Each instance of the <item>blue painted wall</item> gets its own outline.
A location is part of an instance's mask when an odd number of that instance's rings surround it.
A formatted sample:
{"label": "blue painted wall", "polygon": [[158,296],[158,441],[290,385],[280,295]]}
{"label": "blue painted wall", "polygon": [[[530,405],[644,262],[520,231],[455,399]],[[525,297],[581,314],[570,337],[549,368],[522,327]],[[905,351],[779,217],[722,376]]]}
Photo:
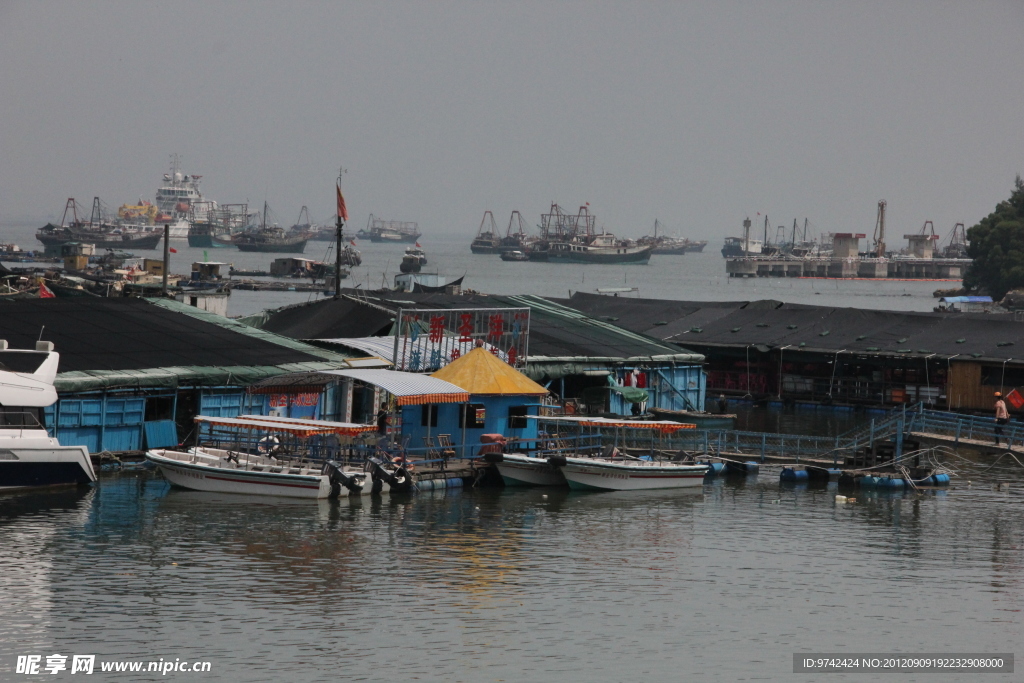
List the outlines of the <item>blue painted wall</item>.
{"label": "blue painted wall", "polygon": [[[535,396],[471,396],[470,404],[483,404],[486,414],[483,427],[465,429],[466,456],[475,455],[481,443],[479,438],[483,434],[498,433],[510,438],[532,439],[537,437],[537,420],[527,419],[525,428],[509,428],[509,408],[538,403]],[[459,425],[459,412],[463,404],[434,404],[437,408],[437,427],[429,427],[429,435],[434,438],[439,434],[449,434],[460,456],[463,451],[457,446],[462,444],[463,430]],[[401,430],[403,441],[409,449],[424,449],[424,439],[428,434],[428,428],[422,424],[422,406],[403,406],[401,415],[402,419]],[[422,458],[423,451],[412,450],[412,458]],[[537,415],[537,406],[526,408],[529,415]]]}
{"label": "blue painted wall", "polygon": [[[706,395],[706,374],[700,365],[667,365],[642,366],[641,371],[647,374],[648,384],[645,388],[649,394],[648,406],[673,410],[704,410]],[[610,403],[611,412],[622,415],[630,415],[631,405],[618,394],[612,391]],[[624,378],[633,368],[619,369],[615,377],[618,384],[622,384]]]}

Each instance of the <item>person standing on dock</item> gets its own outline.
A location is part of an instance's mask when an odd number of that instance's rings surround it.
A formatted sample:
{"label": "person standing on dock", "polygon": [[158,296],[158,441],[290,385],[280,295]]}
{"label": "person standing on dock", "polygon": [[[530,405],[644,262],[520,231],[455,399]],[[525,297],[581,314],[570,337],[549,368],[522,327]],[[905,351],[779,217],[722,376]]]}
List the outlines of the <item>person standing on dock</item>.
{"label": "person standing on dock", "polygon": [[995,434],[995,443],[998,447],[1003,432],[1002,428],[1008,421],[1009,416],[1005,402],[1002,397],[1001,392],[995,392],[995,415],[996,425],[994,430]]}

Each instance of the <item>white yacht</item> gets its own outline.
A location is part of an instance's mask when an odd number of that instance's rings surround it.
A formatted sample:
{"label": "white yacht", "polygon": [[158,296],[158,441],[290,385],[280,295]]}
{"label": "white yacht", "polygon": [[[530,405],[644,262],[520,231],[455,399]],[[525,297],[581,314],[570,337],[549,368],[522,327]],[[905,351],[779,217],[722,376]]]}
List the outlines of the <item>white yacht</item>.
{"label": "white yacht", "polygon": [[10,350],[5,340],[0,340],[0,491],[49,486],[87,484],[97,480],[87,448],[80,446],[61,446],[56,438],[50,437],[43,425],[43,410],[58,400],[53,384],[59,361],[59,354],[53,351],[53,342],[38,341],[34,350]]}

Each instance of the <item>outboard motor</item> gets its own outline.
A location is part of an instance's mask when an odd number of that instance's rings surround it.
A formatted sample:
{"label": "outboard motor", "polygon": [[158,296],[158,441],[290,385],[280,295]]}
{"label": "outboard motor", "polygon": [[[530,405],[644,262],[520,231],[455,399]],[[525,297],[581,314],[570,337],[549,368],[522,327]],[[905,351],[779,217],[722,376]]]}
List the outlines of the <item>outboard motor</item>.
{"label": "outboard motor", "polygon": [[353,494],[357,495],[361,494],[363,486],[356,478],[355,476],[344,473],[341,465],[334,461],[328,461],[323,465],[322,474],[329,475],[329,480],[331,484],[331,492],[330,497],[335,498],[340,497],[340,487],[343,486]]}
{"label": "outboard motor", "polygon": [[554,467],[563,467],[567,464],[566,457],[560,454],[554,454],[556,455],[549,456],[547,460],[550,465]]}
{"label": "outboard motor", "polygon": [[381,459],[373,456],[367,458],[367,467],[370,471],[372,480],[374,483],[372,491],[378,494],[382,488],[378,482],[387,482],[392,492],[407,492],[413,490],[413,482],[404,464],[397,466],[394,471],[389,471]]}

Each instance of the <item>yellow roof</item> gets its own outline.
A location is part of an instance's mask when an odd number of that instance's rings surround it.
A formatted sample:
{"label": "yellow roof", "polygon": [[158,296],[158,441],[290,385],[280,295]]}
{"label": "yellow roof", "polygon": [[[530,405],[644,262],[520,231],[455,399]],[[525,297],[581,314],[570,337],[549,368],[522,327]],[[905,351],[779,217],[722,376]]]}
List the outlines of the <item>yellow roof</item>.
{"label": "yellow roof", "polygon": [[464,389],[472,395],[546,395],[549,391],[483,348],[478,347],[434,373],[432,377],[444,380]]}

